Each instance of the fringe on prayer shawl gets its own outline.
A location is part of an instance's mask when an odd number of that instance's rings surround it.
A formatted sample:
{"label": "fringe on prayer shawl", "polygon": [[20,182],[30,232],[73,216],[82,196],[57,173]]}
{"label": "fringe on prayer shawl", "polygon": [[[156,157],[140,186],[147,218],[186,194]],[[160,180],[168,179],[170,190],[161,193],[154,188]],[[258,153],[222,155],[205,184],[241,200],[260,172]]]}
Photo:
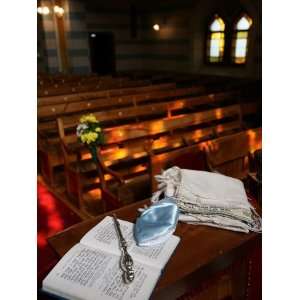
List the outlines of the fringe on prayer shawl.
{"label": "fringe on prayer shawl", "polygon": [[[158,191],[153,194],[151,199],[152,203],[158,202],[162,194],[168,197],[174,197],[180,210],[179,220],[190,224],[211,226],[235,231],[244,232],[254,231],[255,232],[261,232],[262,228],[261,222],[261,218],[249,202],[245,192],[244,187],[241,181],[227,176],[209,172],[181,169],[175,166],[162,172],[162,174],[154,176],[158,183]],[[209,183],[216,184],[216,189],[224,183],[225,187],[229,186],[233,188],[223,193],[222,198],[208,188],[204,191],[198,188],[197,183],[204,179]],[[190,184],[192,181],[197,184]]]}

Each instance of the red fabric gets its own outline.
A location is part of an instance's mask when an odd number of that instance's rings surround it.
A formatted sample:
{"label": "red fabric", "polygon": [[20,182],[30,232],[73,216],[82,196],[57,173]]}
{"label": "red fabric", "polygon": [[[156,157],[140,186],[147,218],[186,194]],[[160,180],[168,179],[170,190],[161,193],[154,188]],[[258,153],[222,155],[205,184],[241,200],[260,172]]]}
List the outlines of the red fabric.
{"label": "red fabric", "polygon": [[38,286],[40,286],[41,282],[54,265],[56,264],[59,258],[51,247],[47,244],[47,238],[52,235],[72,225],[81,221],[81,218],[71,211],[70,208],[48,191],[48,189],[42,184],[38,182],[37,187],[37,264]]}

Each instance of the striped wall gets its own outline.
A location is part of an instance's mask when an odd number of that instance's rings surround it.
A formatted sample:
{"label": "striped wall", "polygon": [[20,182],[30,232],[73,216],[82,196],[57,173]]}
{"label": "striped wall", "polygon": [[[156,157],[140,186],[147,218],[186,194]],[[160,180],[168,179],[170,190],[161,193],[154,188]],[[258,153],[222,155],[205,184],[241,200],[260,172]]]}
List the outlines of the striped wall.
{"label": "striped wall", "polygon": [[84,2],[76,0],[67,0],[65,7],[65,25],[68,53],[70,72],[77,74],[88,74],[91,70],[90,66],[89,49],[88,38],[87,25],[86,27],[87,22],[86,18],[87,16],[85,7]]}
{"label": "striped wall", "polygon": [[[166,17],[159,14],[152,15],[147,13],[139,13],[138,18],[138,30],[136,38],[131,38],[129,29],[130,25],[129,12],[122,11],[115,13],[88,13],[87,22],[88,32],[110,32],[114,33],[116,53],[116,65],[117,71],[146,69],[157,70],[163,70],[186,71],[190,64],[191,40],[187,38],[189,30],[189,22],[187,14],[180,17]],[[159,32],[155,32],[152,27],[155,23],[163,24],[164,24]]]}
{"label": "striped wall", "polygon": [[40,15],[38,15],[37,22],[37,68],[38,73],[46,73],[48,72],[48,68],[47,55],[45,41],[43,26],[43,21]]}
{"label": "striped wall", "polygon": [[[44,41],[46,56],[45,54],[46,59],[45,63],[47,64],[47,68],[49,73],[56,73],[60,71],[59,61],[58,46],[56,32],[56,27],[55,20],[53,14],[49,14],[47,15],[43,15],[41,16],[43,29],[44,33]],[[41,1],[41,5],[44,6],[48,6],[48,7],[52,4],[51,1],[43,0],[45,1]]]}
{"label": "striped wall", "polygon": [[109,32],[113,33],[114,37],[115,45],[116,67],[116,71],[131,70],[135,70],[143,68],[142,63],[142,58],[143,50],[141,47],[142,40],[139,31],[137,38],[133,39],[130,36],[130,26],[129,11],[122,11],[110,12],[104,11],[102,12],[88,12],[87,23],[87,27],[89,32]]}
{"label": "striped wall", "polygon": [[[86,74],[90,73],[89,47],[88,46],[88,35],[86,25],[86,14],[84,2],[77,0],[68,0],[64,2],[64,8],[65,12],[64,16],[65,34],[67,49],[69,72],[71,73]],[[58,37],[56,21],[54,14],[52,12],[47,15],[40,16],[42,29],[44,31],[43,38],[44,38],[45,52],[43,59],[39,59],[48,66],[43,69],[48,69],[48,72],[53,74],[63,71],[61,65],[60,59]],[[42,6],[54,7],[52,1],[46,0],[40,2]]]}
{"label": "striped wall", "polygon": [[[180,10],[176,10],[169,12],[162,11],[146,13],[144,14],[142,27],[143,39],[150,42],[145,47],[146,58],[144,62],[144,69],[176,71],[177,72],[185,72],[190,68],[191,60],[191,46],[190,23],[189,17],[190,13],[189,9],[181,8]],[[158,23],[160,27],[160,31],[153,31],[153,25]]]}
{"label": "striped wall", "polygon": [[[137,38],[132,38],[130,34],[130,19],[129,8],[110,11],[100,10],[87,10],[84,0],[66,0],[64,18],[66,31],[68,59],[71,73],[90,73],[90,67],[88,34],[92,32],[112,32],[115,40],[116,71],[146,70],[169,71],[254,77],[260,77],[261,43],[259,6],[260,0],[256,4],[251,0],[243,0],[242,4],[237,0],[209,0],[196,3],[192,1],[182,2],[177,1],[176,5],[170,1],[162,2],[153,9],[149,10],[138,11],[137,20]],[[235,16],[237,12],[246,10],[253,19],[253,25],[251,29],[247,65],[238,67],[230,65],[210,65],[205,62],[205,53],[207,21],[213,14],[218,13],[230,20]],[[45,55],[49,71],[53,73],[60,70],[56,29],[55,21],[52,15],[43,16],[43,23],[46,53]],[[160,31],[154,31],[152,27],[156,23],[160,25]],[[43,0],[44,4],[50,0]]]}

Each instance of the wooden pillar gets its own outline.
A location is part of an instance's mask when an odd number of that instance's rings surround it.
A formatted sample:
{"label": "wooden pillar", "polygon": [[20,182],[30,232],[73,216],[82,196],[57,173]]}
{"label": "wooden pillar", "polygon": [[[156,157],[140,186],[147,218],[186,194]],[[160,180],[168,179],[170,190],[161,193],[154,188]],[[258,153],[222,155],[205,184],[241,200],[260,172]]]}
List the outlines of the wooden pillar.
{"label": "wooden pillar", "polygon": [[[62,70],[62,72],[67,73],[69,70],[69,63],[67,49],[66,37],[65,30],[65,26],[64,15],[60,16],[56,14],[54,14],[55,21],[56,25],[58,41],[58,51],[60,63],[60,66]],[[54,3],[53,7],[56,5],[64,8],[64,0],[55,0]]]}

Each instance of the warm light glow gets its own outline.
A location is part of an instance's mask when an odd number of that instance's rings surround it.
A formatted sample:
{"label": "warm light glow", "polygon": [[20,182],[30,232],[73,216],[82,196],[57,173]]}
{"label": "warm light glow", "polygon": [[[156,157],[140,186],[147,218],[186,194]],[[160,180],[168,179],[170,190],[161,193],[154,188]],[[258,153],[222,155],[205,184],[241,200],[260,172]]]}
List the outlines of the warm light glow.
{"label": "warm light glow", "polygon": [[253,153],[257,150],[262,148],[262,141],[261,130],[248,130],[247,132],[248,138],[249,153]]}
{"label": "warm light glow", "polygon": [[100,189],[94,189],[87,192],[87,193],[89,201],[93,201],[93,200],[97,202],[99,201],[100,198],[101,200],[101,196],[102,194]]}
{"label": "warm light glow", "polygon": [[200,129],[199,129],[195,131],[194,132],[192,136],[192,139],[195,140],[202,138],[204,135],[202,130]]}
{"label": "warm light glow", "polygon": [[163,125],[165,125],[163,121],[156,121],[150,124],[150,133],[154,134],[162,131],[162,128],[163,130],[165,126]]}
{"label": "warm light glow", "polygon": [[88,152],[84,153],[81,153],[81,159],[83,160],[87,160],[92,158],[91,154]]}
{"label": "warm light glow", "polygon": [[156,31],[159,31],[160,30],[160,26],[158,24],[154,24],[156,25],[153,25],[153,29]]}
{"label": "warm light glow", "polygon": [[215,114],[217,119],[219,119],[223,117],[223,114],[222,109],[219,108],[215,110]]}
{"label": "warm light glow", "polygon": [[37,10],[38,13],[44,15],[48,15],[50,12],[49,8],[46,6],[42,6],[44,7],[38,7]]}
{"label": "warm light glow", "polygon": [[55,5],[53,9],[54,12],[57,16],[62,17],[64,13],[64,9],[63,8],[56,5]]}
{"label": "warm light glow", "polygon": [[154,150],[160,149],[168,146],[168,140],[167,142],[166,138],[162,138],[162,137],[158,139],[153,141],[152,148]]}
{"label": "warm light glow", "polygon": [[133,173],[137,173],[145,171],[147,168],[146,167],[142,165],[137,165],[139,166],[134,167],[132,170]]}
{"label": "warm light glow", "polygon": [[135,153],[131,156],[134,156],[132,157],[136,159],[144,156],[145,154],[145,152],[138,152],[140,153]]}

